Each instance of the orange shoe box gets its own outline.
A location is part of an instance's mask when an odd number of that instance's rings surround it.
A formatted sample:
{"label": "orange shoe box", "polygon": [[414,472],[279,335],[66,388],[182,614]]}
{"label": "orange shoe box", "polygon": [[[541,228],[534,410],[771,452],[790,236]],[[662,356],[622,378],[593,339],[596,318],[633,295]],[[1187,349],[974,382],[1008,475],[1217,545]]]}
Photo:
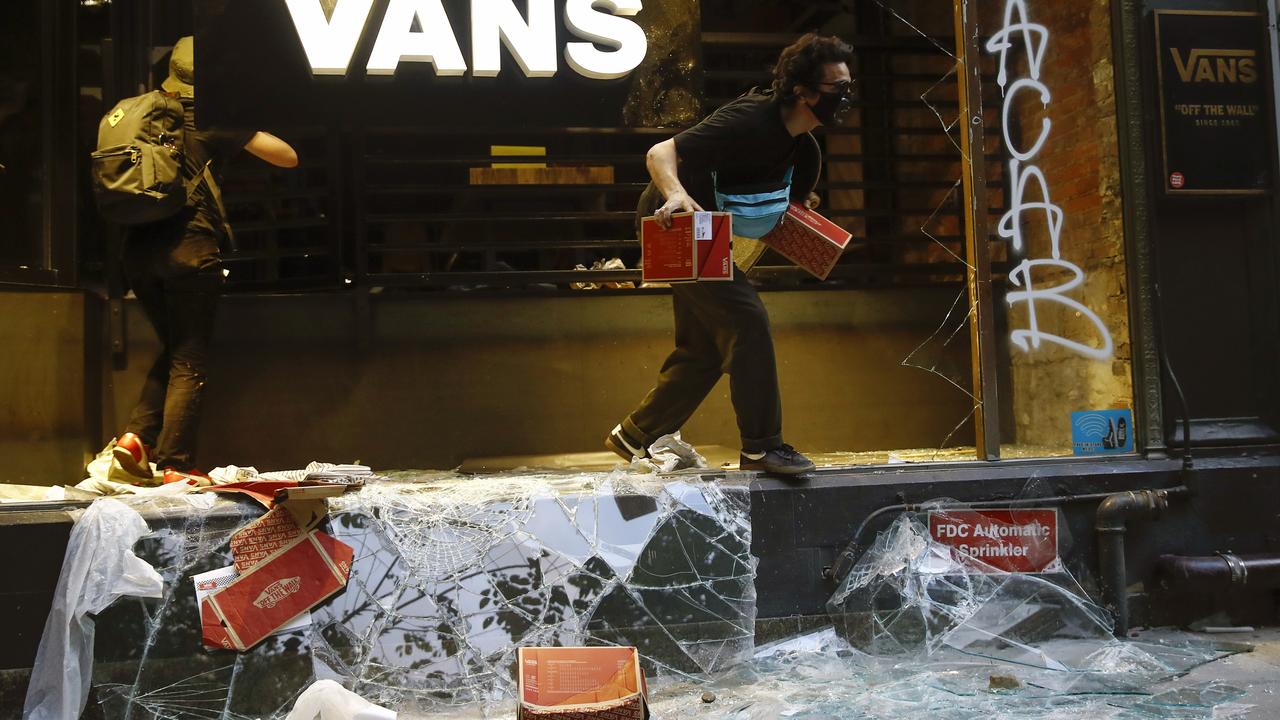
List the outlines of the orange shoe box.
{"label": "orange shoe box", "polygon": [[521,647],[517,651],[518,673],[518,697],[517,720],[644,720],[648,718],[647,687],[640,666],[638,653],[635,647]]}

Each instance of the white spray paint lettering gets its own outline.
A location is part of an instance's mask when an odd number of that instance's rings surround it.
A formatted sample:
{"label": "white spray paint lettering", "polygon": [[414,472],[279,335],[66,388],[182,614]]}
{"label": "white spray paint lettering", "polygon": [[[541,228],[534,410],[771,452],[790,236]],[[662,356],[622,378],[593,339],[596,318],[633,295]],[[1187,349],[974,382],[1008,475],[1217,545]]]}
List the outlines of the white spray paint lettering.
{"label": "white spray paint lettering", "polygon": [[[987,43],[986,50],[998,54],[999,66],[997,81],[1004,93],[1002,116],[1003,140],[1013,158],[1008,162],[1011,185],[1010,208],[1000,220],[997,234],[1010,241],[1015,252],[1024,247],[1023,224],[1024,214],[1035,220],[1041,212],[1051,245],[1051,258],[1026,258],[1010,272],[1010,282],[1023,290],[1010,290],[1006,297],[1009,306],[1026,303],[1028,327],[1011,331],[1011,339],[1023,352],[1038,349],[1043,342],[1054,343],[1092,359],[1103,360],[1112,357],[1113,341],[1107,328],[1097,314],[1066,294],[1082,285],[1086,275],[1078,266],[1061,258],[1062,229],[1065,217],[1062,209],[1051,201],[1049,184],[1042,169],[1031,163],[1047,143],[1052,125],[1047,116],[1043,118],[1035,141],[1029,148],[1023,149],[1011,133],[1011,114],[1021,92],[1037,94],[1046,111],[1052,99],[1049,88],[1039,80],[1050,35],[1046,26],[1029,22],[1025,0],[1008,0],[1005,6],[1004,25]],[[1095,326],[1102,341],[1099,348],[1041,330],[1037,319],[1037,305],[1040,301],[1057,304],[1077,313]],[[1014,37],[1018,37],[1027,60],[1028,76],[1009,83],[1009,63]],[[1033,288],[1033,270],[1044,272],[1066,270],[1071,277],[1057,286]],[[1027,201],[1028,190],[1034,185],[1041,201]]]}

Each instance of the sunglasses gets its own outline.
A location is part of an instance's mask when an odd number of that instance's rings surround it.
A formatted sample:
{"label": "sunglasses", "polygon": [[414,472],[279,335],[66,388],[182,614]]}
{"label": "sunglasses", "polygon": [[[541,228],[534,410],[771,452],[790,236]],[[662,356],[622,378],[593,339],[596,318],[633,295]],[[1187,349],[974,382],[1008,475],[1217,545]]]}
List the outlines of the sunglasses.
{"label": "sunglasses", "polygon": [[853,85],[853,81],[849,80],[843,80],[834,82],[826,81],[815,81],[812,85],[821,86],[828,86],[834,88],[836,93],[847,96],[851,93]]}

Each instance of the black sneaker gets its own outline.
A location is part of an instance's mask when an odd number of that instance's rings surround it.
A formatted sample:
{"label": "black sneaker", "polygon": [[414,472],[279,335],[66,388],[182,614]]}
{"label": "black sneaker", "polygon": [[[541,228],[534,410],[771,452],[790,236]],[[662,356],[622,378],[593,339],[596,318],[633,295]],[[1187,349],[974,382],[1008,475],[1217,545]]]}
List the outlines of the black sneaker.
{"label": "black sneaker", "polygon": [[816,467],[813,462],[789,445],[785,444],[766,452],[763,457],[756,459],[750,458],[744,453],[740,455],[739,469],[746,471],[754,471],[782,475],[801,475],[813,471]]}
{"label": "black sneaker", "polygon": [[648,452],[641,442],[634,441],[626,434],[621,425],[617,425],[606,437],[604,443],[606,448],[628,461],[638,458],[648,458]]}

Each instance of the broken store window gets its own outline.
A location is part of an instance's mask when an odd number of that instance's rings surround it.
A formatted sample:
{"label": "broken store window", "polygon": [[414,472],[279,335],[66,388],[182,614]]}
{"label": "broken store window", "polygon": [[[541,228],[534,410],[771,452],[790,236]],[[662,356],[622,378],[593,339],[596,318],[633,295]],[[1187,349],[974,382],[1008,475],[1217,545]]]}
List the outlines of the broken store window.
{"label": "broken store window", "polygon": [[[659,475],[621,467],[608,474],[524,473],[471,477],[448,473],[397,473],[330,501],[327,531],[356,551],[348,585],[297,624],[245,652],[205,649],[191,576],[230,564],[230,536],[263,514],[253,502],[212,495],[101,500],[80,517],[66,567],[79,569],[91,629],[92,718],[284,718],[305,688],[326,679],[405,718],[507,717],[513,712],[515,651],[525,645],[625,645],[639,648],[658,718],[899,717],[904,713],[930,713],[937,717],[1230,717],[1244,711],[1238,687],[1178,681],[1188,670],[1248,648],[1172,634],[1159,641],[1116,640],[1108,616],[1056,558],[1035,574],[1005,573],[991,556],[935,540],[928,527],[969,510],[958,502],[940,500],[899,514],[865,549],[834,591],[825,618],[756,621],[748,487],[702,481],[697,471]],[[46,633],[45,645],[63,651],[62,665],[38,666],[32,683],[65,689],[84,639],[73,620],[70,634]],[[1006,536],[1016,526],[988,522],[985,535]]]}
{"label": "broken store window", "polygon": [[219,499],[208,511],[166,505],[153,534],[139,544],[139,556],[154,565],[166,581],[163,598],[126,601],[99,617],[95,683],[104,714],[108,718],[282,717],[298,694],[315,679],[334,679],[375,703],[410,713],[469,703],[500,704],[513,699],[514,652],[519,645],[637,645],[652,676],[690,678],[718,672],[749,659],[753,647],[754,593],[747,488],[676,480],[655,486],[653,477],[619,473],[596,476],[507,475],[488,478],[400,475],[332,502],[327,532],[356,550],[348,587],[313,610],[307,627],[273,636],[246,653],[202,649],[191,575],[229,564],[229,535],[261,512],[250,504]]}

